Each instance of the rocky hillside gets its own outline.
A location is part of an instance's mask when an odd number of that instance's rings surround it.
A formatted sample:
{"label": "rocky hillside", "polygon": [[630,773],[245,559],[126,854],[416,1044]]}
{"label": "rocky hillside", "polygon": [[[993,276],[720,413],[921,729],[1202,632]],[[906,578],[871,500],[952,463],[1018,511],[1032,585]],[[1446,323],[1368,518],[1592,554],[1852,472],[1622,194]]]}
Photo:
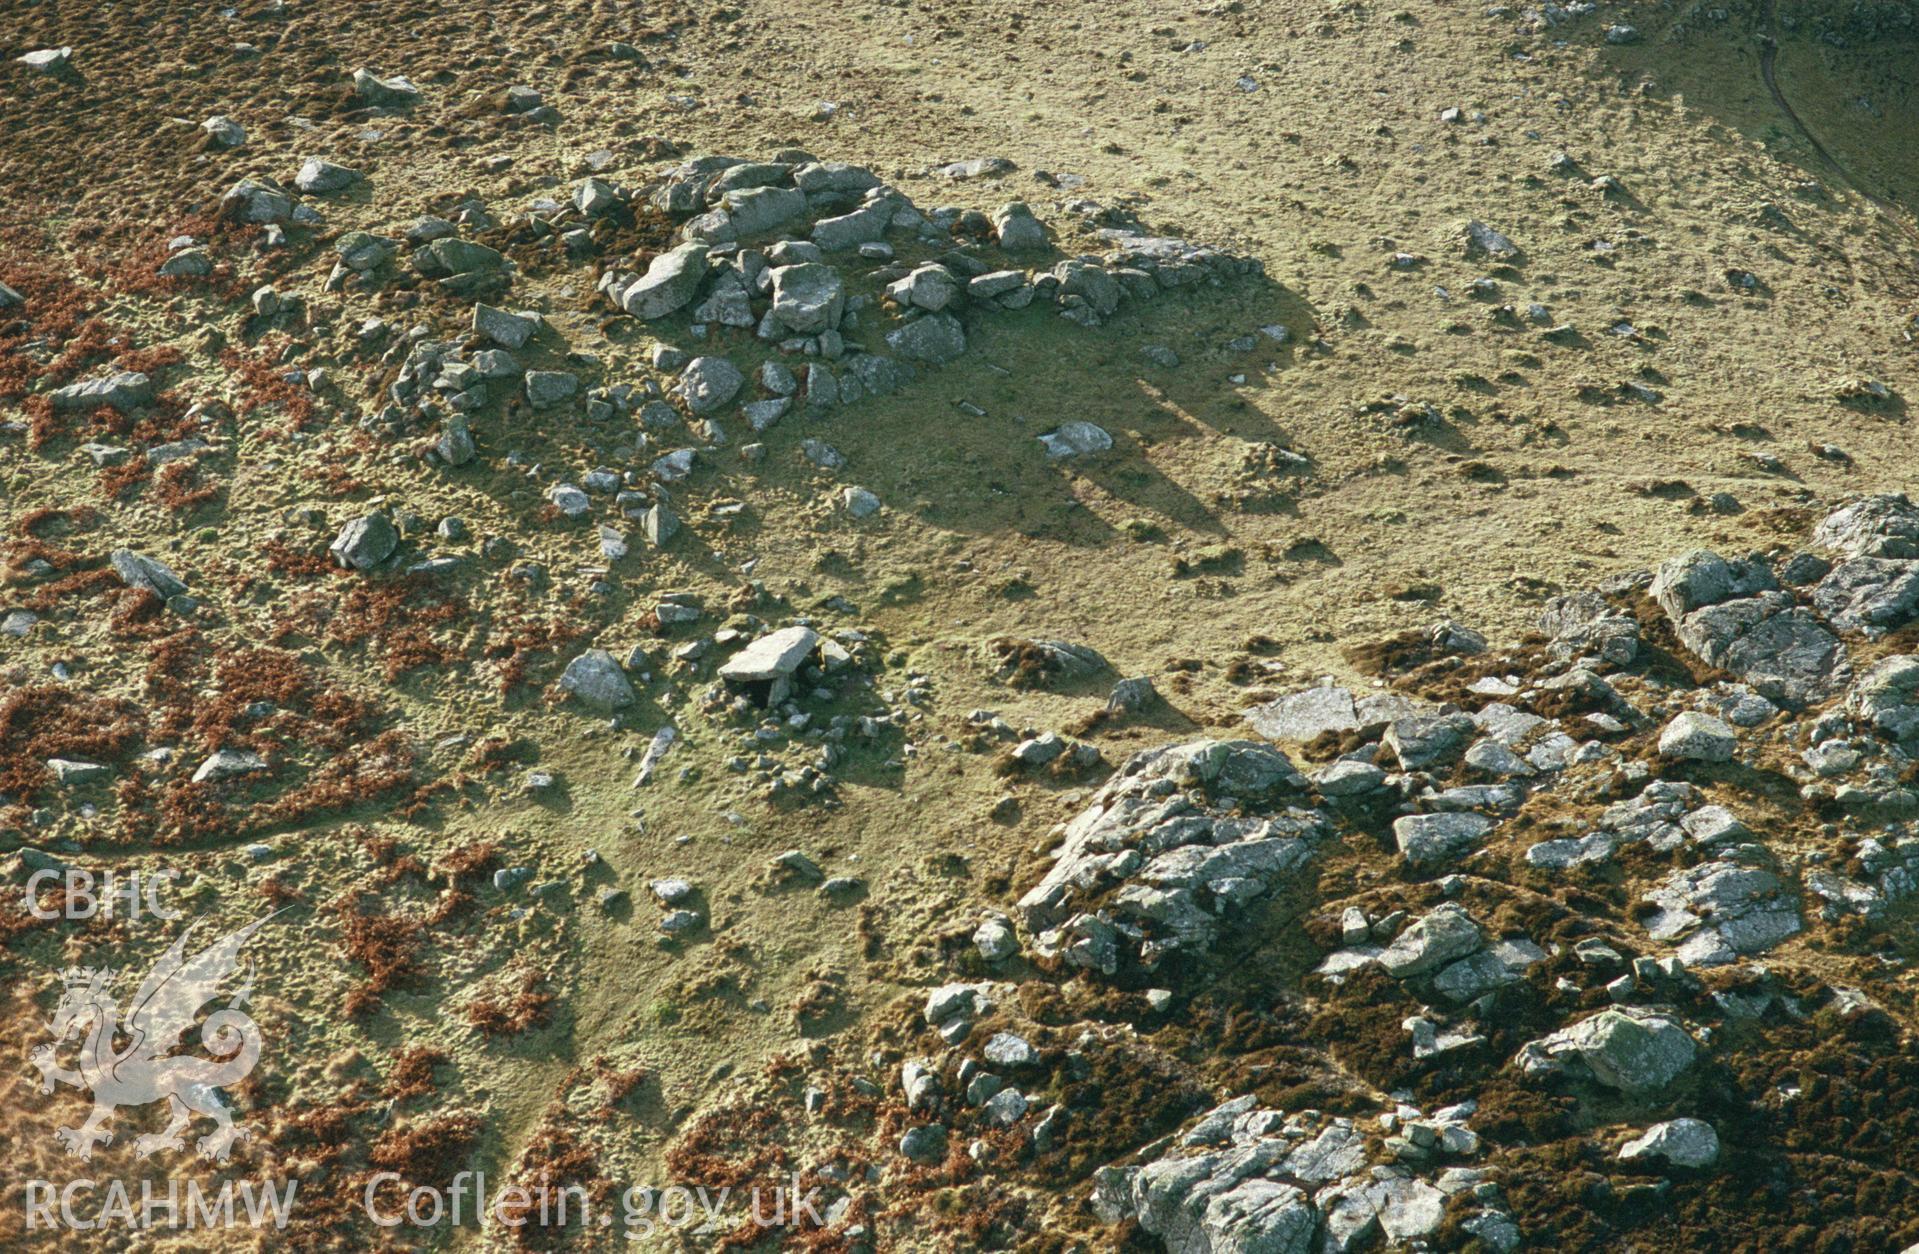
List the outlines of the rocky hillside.
{"label": "rocky hillside", "polygon": [[[1396,12],[1263,1],[1018,12],[929,3],[475,6],[304,0],[193,10],[24,4],[0,50],[0,929],[9,1207],[44,1180],[297,1180],[289,1240],[301,1248],[621,1248],[640,1228],[663,1248],[907,1250],[1900,1249],[1919,1241],[1904,1109],[1919,838],[1919,533],[1906,428],[1915,387],[1919,18],[1910,4],[1497,6]],[[222,1092],[247,1135],[170,1143],[161,1105],[129,1106],[76,1158],[89,1097],[37,1052],[75,990],[101,979],[121,1008],[188,924],[204,944],[268,916],[219,993],[247,998],[262,1058]],[[498,1188],[574,1188],[598,1215],[386,1228],[374,1217],[475,1173]],[[179,921],[92,912],[68,873],[161,876]],[[817,1203],[757,1221],[744,1197],[783,1184]],[[668,1221],[674,1187],[733,1199]]]}

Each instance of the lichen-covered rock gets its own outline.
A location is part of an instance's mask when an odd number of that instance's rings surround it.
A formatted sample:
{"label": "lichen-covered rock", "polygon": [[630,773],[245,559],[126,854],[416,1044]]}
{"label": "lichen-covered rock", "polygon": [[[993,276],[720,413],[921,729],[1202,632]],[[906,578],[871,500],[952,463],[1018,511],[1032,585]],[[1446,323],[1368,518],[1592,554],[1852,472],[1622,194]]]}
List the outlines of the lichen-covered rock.
{"label": "lichen-covered rock", "polygon": [[1633,1008],[1604,1010],[1523,1047],[1514,1063],[1527,1074],[1566,1073],[1628,1094],[1649,1094],[1664,1089],[1690,1068],[1700,1051],[1696,1040],[1677,1019],[1663,1012]]}
{"label": "lichen-covered rock", "polygon": [[559,681],[560,688],[590,708],[602,711],[616,710],[632,704],[638,698],[623,669],[610,653],[602,649],[588,649],[569,662]]}
{"label": "lichen-covered rock", "polygon": [[698,242],[689,242],[657,255],[650,263],[646,274],[622,290],[616,300],[626,313],[643,320],[653,320],[675,312],[692,302],[708,270],[708,245]]}

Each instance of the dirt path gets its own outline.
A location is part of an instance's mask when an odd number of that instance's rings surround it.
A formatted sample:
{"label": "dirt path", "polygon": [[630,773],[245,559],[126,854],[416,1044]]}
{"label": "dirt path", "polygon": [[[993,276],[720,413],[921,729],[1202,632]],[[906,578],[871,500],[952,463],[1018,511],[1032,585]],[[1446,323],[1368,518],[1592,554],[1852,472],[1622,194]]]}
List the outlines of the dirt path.
{"label": "dirt path", "polygon": [[1760,68],[1763,79],[1774,102],[1809,146],[1856,192],[1882,211],[1888,221],[1915,243],[1919,243],[1919,225],[1915,225],[1907,210],[1873,192],[1825,147],[1800,116],[1778,83],[1776,72],[1779,43],[1773,32],[1778,0],[1766,0],[1760,23]]}

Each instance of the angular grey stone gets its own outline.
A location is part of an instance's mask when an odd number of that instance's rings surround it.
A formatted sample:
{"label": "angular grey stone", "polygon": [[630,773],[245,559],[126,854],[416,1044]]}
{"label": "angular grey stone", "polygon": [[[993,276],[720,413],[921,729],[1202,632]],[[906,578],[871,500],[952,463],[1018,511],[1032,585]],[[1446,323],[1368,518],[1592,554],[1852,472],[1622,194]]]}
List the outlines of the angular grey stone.
{"label": "angular grey stone", "polygon": [[421,94],[418,88],[402,75],[380,77],[364,67],[353,72],[352,81],[356,94],[368,104],[391,107],[404,107],[417,103]]}
{"label": "angular grey stone", "polygon": [[1121,289],[1110,273],[1098,264],[1078,259],[1070,259],[1059,262],[1052,273],[1059,283],[1060,296],[1077,296],[1100,317],[1109,316],[1117,310],[1121,297]]}
{"label": "angular grey stone", "polygon": [[1819,581],[1811,593],[1814,606],[1838,628],[1875,637],[1912,619],[1919,606],[1919,560],[1864,557],[1841,562]]}
{"label": "angular grey stone", "polygon": [[693,300],[708,269],[708,248],[704,243],[691,242],[662,253],[652,260],[646,274],[621,293],[620,303],[625,312],[643,320],[652,320],[677,311]]}
{"label": "angular grey stone", "polygon": [[823,469],[834,472],[845,468],[847,463],[844,455],[836,448],[822,440],[810,437],[801,441],[801,453],[808,461]]}
{"label": "angular grey stone", "polygon": [[608,651],[601,649],[588,649],[569,662],[559,682],[559,687],[591,708],[603,711],[615,710],[632,704],[638,698],[622,667]]}
{"label": "angular grey stone", "polygon": [[127,586],[150,592],[164,601],[186,593],[187,585],[165,565],[157,560],[124,548],[113,550],[110,556],[110,563],[115,572]]}
{"label": "angular grey stone", "polygon": [[1021,202],[1011,202],[997,209],[993,215],[999,247],[1007,251],[1024,251],[1047,248],[1048,240],[1043,227],[1034,216],[1029,206]]}
{"label": "angular grey stone", "polygon": [[706,298],[694,307],[690,316],[697,322],[701,323],[742,328],[753,327],[758,321],[752,311],[751,299],[744,286],[732,274],[725,274]]}
{"label": "angular grey stone", "polygon": [[1109,695],[1106,709],[1113,712],[1136,713],[1150,708],[1161,700],[1150,676],[1143,675],[1119,680]]}
{"label": "angular grey stone", "polygon": [[1709,663],[1733,672],[1770,698],[1793,706],[1824,698],[1844,683],[1850,672],[1844,646],[1810,611],[1794,605],[1790,595],[1770,590],[1753,597],[1728,600],[1692,612],[1676,623],[1676,633],[1687,648]]}
{"label": "angular grey stone", "polygon": [[1452,861],[1467,851],[1494,826],[1494,820],[1469,811],[1404,816],[1393,821],[1393,831],[1399,851],[1408,863],[1417,866]]}
{"label": "angular grey stone", "polygon": [[1023,1117],[1030,1105],[1029,1100],[1018,1089],[1008,1088],[997,1093],[985,1102],[982,1109],[989,1122],[999,1127],[1009,1127]]}
{"label": "angular grey stone", "polygon": [[591,509],[591,501],[587,494],[577,486],[569,483],[562,483],[554,486],[548,493],[549,502],[564,515],[571,518],[581,517]]}
{"label": "angular grey stone", "polygon": [[[956,982],[940,986],[930,993],[923,1012],[923,1020],[927,1026],[936,1027],[957,1016],[971,1017],[983,1013],[990,1003],[985,994],[986,986]],[[820,878],[817,866],[813,878]]]}
{"label": "angular grey stone", "polygon": [[357,273],[367,273],[380,267],[392,257],[397,246],[392,242],[363,231],[350,231],[335,240],[334,247],[344,266]]}
{"label": "angular grey stone", "polygon": [[1537,769],[1496,739],[1488,738],[1474,743],[1464,755],[1463,762],[1466,767],[1498,779],[1537,775]]}
{"label": "angular grey stone", "polygon": [[736,236],[741,237],[760,234],[771,230],[805,213],[807,205],[805,194],[792,188],[757,187],[728,192],[722,198],[722,204]]}
{"label": "angular grey stone", "polygon": [[300,191],[310,194],[323,194],[342,190],[362,178],[358,171],[315,157],[305,159],[294,180],[295,185]]}
{"label": "angular grey stone", "polygon": [[1042,444],[1048,460],[1059,460],[1108,450],[1113,447],[1113,437],[1102,428],[1092,423],[1083,421],[1073,421],[1063,424],[1054,431],[1037,437]]}
{"label": "angular grey stone", "polygon": [[1312,776],[1314,786],[1323,796],[1332,797],[1357,796],[1380,789],[1386,780],[1386,772],[1373,764],[1355,760],[1341,760],[1330,764]]}
{"label": "angular grey stone", "polygon": [[986,156],[951,163],[938,167],[935,172],[956,180],[965,180],[978,178],[999,177],[1012,173],[1018,168],[1012,160],[999,156]]}
{"label": "angular grey stone", "polygon": [[1389,724],[1382,742],[1385,749],[1393,754],[1403,770],[1424,770],[1452,763],[1462,755],[1476,728],[1470,716],[1455,714],[1440,716],[1416,716],[1397,719]]}
{"label": "angular grey stone", "polygon": [[502,99],[502,111],[509,114],[519,114],[528,113],[538,109],[544,104],[544,96],[538,89],[524,85],[512,85],[507,88]]}
{"label": "angular grey stone", "polygon": [[263,772],[269,769],[267,763],[259,754],[245,750],[222,749],[213,753],[201,763],[192,776],[192,783],[215,782],[245,774]]}
{"label": "angular grey stone", "polygon": [[792,402],[789,397],[782,396],[747,403],[740,408],[753,431],[757,433],[767,431],[791,410]]}
{"label": "angular grey stone", "polygon": [[223,211],[237,214],[241,221],[253,224],[286,223],[295,208],[292,199],[277,187],[249,178],[236,184],[224,194],[221,203]]}
{"label": "angular grey stone", "polygon": [[838,326],[843,313],[845,298],[844,283],[837,269],[824,263],[807,262],[777,267],[770,271],[772,287],[771,314],[782,326],[796,335],[815,335]]}
{"label": "angular grey stone", "polygon": [[443,421],[440,436],[435,445],[435,453],[448,465],[458,467],[471,463],[477,455],[477,449],[466,418],[460,414],[453,414]]}
{"label": "angular grey stone", "polygon": [[583,180],[575,192],[573,202],[581,214],[589,218],[600,217],[620,204],[620,198],[614,188],[600,179],[590,177]]}
{"label": "angular grey stone", "polygon": [[1690,966],[1728,965],[1744,955],[1762,952],[1801,932],[1803,925],[1797,902],[1777,875],[1761,866],[1749,866],[1724,858],[1673,872],[1644,895],[1644,900],[1658,909],[1641,920],[1652,939],[1665,942],[1683,939],[1678,956]]}
{"label": "angular grey stone", "polygon": [[937,312],[944,309],[960,296],[960,283],[946,267],[937,263],[925,263],[886,287],[886,296],[904,307],[916,308],[929,312]]}
{"label": "angular grey stone", "polygon": [[143,373],[122,371],[103,377],[71,384],[58,389],[51,394],[51,401],[55,409],[85,411],[105,405],[124,413],[152,402],[154,391],[150,377]]}
{"label": "angular grey stone", "polygon": [[1365,1137],[1355,1129],[1342,1123],[1332,1123],[1323,1128],[1317,1136],[1294,1149],[1284,1162],[1284,1172],[1295,1179],[1316,1184],[1346,1176],[1364,1170],[1368,1159]]}
{"label": "angular grey stone", "polygon": [[848,375],[839,381],[841,403],[850,404],[856,399],[855,384],[867,395],[878,397],[893,393],[911,382],[915,375],[912,367],[885,355],[868,353],[860,353],[849,358],[844,365]]}
{"label": "angular grey stone", "polygon": [[1919,507],[1915,507],[1904,493],[1871,496],[1833,512],[1820,522],[1813,532],[1813,543],[1849,558],[1871,557],[1901,559],[1919,559]]}
{"label": "angular grey stone", "polygon": [[329,551],[341,567],[364,571],[387,559],[398,547],[400,536],[392,522],[383,514],[371,513],[348,522],[337,535]]}
{"label": "angular grey stone", "polygon": [[977,929],[973,936],[974,946],[987,962],[998,962],[1010,957],[1018,951],[1019,943],[1016,934],[1008,921],[999,917],[986,919]]}
{"label": "angular grey stone", "polygon": [[200,126],[214,146],[231,149],[244,146],[247,140],[247,134],[244,127],[232,118],[222,115],[208,117]]}
{"label": "angular grey stone", "polygon": [[1466,256],[1470,259],[1512,260],[1519,255],[1520,250],[1508,237],[1478,221],[1474,220],[1467,223],[1463,231]]}
{"label": "angular grey stone", "polygon": [[16,62],[36,72],[52,75],[63,74],[71,68],[72,46],[33,50],[14,58]]}
{"label": "angular grey stone", "polygon": [[62,787],[77,787],[109,778],[113,775],[112,768],[102,764],[71,759],[50,758],[46,764]]}
{"label": "angular grey stone", "polygon": [[1919,659],[1906,653],[1885,658],[1858,680],[1847,694],[1846,708],[1897,740],[1907,740],[1919,734]]}
{"label": "angular grey stone", "polygon": [[793,179],[798,189],[809,196],[832,193],[861,193],[880,185],[880,179],[870,171],[862,167],[840,162],[808,162],[793,169]]}
{"label": "angular grey stone", "polygon": [[714,413],[731,401],[745,383],[745,376],[728,358],[717,356],[699,356],[690,361],[680,374],[679,388],[691,412],[696,416]]}
{"label": "angular grey stone", "polygon": [[695,449],[680,449],[660,457],[652,463],[651,470],[655,477],[665,482],[676,482],[687,478],[693,470],[697,459]]}
{"label": "angular grey stone", "polygon": [[[1270,1164],[1260,1155],[1217,1152],[1189,1158],[1163,1158],[1145,1165],[1133,1178],[1131,1200],[1142,1230],[1160,1239],[1169,1254],[1222,1254],[1229,1251],[1264,1254],[1312,1254],[1319,1215],[1302,1189],[1256,1174]],[[1283,1151],[1283,1143],[1267,1142],[1275,1154]]]}
{"label": "angular grey stone", "polygon": [[1680,1118],[1652,1126],[1645,1133],[1623,1146],[1618,1153],[1619,1160],[1629,1162],[1650,1158],[1660,1159],[1673,1166],[1694,1169],[1709,1167],[1717,1161],[1721,1148],[1719,1136],[1710,1124],[1694,1118]]}
{"label": "angular grey stone", "polygon": [[1343,687],[1320,686],[1306,689],[1250,709],[1246,715],[1247,720],[1259,734],[1270,739],[1308,742],[1324,733],[1357,730],[1360,725],[1351,693]]}
{"label": "angular grey stone", "polygon": [[818,634],[806,626],[794,626],[770,633],[757,639],[723,663],[718,672],[722,679],[736,683],[766,682],[789,677],[803,665],[819,642]]}
{"label": "angular grey stone", "polygon": [[889,347],[901,356],[910,360],[937,364],[952,361],[966,352],[966,337],[963,328],[957,319],[946,313],[936,313],[919,318],[887,333],[886,338]]}
{"label": "angular grey stone", "polygon": [[1028,1041],[1012,1032],[1000,1031],[988,1040],[983,1050],[983,1056],[988,1063],[998,1067],[1017,1068],[1030,1065],[1038,1061],[1039,1053]]}
{"label": "angular grey stone", "polygon": [[896,210],[890,201],[866,206],[843,215],[821,219],[815,223],[810,234],[811,241],[825,252],[842,252],[881,240]]}
{"label": "angular grey stone", "polygon": [[429,278],[442,278],[473,273],[488,273],[502,269],[506,260],[499,252],[491,247],[456,237],[444,237],[433,240],[413,254],[413,263],[416,269]]}
{"label": "angular grey stone", "polygon": [[856,519],[863,519],[871,516],[881,508],[880,498],[869,490],[859,486],[849,486],[842,492],[842,504],[848,515]]}
{"label": "angular grey stone", "polygon": [[1669,1015],[1653,1011],[1608,1009],[1524,1046],[1514,1061],[1527,1073],[1573,1068],[1601,1085],[1632,1094],[1650,1093],[1664,1088],[1690,1067],[1699,1052],[1697,1043],[1688,1031]]}
{"label": "angular grey stone", "polygon": [[912,1161],[923,1163],[938,1162],[946,1156],[947,1131],[944,1126],[937,1124],[926,1124],[911,1128],[902,1137],[899,1144],[900,1153]]}
{"label": "angular grey stone", "polygon": [[525,393],[528,403],[537,409],[549,408],[570,399],[578,392],[579,380],[575,373],[560,371],[527,371],[524,380]]}
{"label": "angular grey stone", "polygon": [[1376,1206],[1379,1224],[1389,1243],[1396,1244],[1422,1241],[1436,1233],[1445,1217],[1446,1195],[1422,1179],[1396,1176],[1367,1186],[1367,1193]]}
{"label": "angular grey stone", "polygon": [[1718,763],[1730,761],[1737,750],[1738,740],[1731,727],[1718,718],[1696,711],[1687,711],[1675,717],[1661,733],[1658,744],[1660,756],[1672,759]]}
{"label": "angular grey stone", "polygon": [[539,321],[537,317],[513,313],[477,302],[473,309],[472,328],[508,350],[522,349],[537,332]]}
{"label": "angular grey stone", "polygon": [[212,273],[213,265],[210,255],[204,248],[188,247],[174,253],[157,269],[161,277],[204,277]]}
{"label": "angular grey stone", "polygon": [[768,360],[762,364],[759,376],[760,386],[777,397],[792,397],[799,389],[799,382],[791,370],[778,361]]}
{"label": "angular grey stone", "polygon": [[679,531],[680,523],[676,515],[665,505],[657,503],[648,507],[641,517],[641,530],[650,546],[657,549],[665,546]]}
{"label": "angular grey stone", "polygon": [[1477,951],[1484,943],[1483,933],[1464,907],[1449,901],[1409,925],[1382,953],[1379,960],[1390,974],[1402,979],[1430,973],[1455,960]]}
{"label": "angular grey stone", "polygon": [[1647,592],[1673,619],[1678,620],[1698,609],[1732,599],[1746,597],[1772,589],[1775,585],[1769,570],[1757,563],[1728,561],[1708,550],[1696,550],[1662,562]]}

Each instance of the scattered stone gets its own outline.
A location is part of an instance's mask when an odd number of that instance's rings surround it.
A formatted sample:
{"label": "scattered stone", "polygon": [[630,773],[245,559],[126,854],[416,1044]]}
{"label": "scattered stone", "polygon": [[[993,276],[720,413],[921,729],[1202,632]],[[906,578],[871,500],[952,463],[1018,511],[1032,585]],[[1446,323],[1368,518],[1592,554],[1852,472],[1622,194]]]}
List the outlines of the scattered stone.
{"label": "scattered stone", "polygon": [[207,757],[196,770],[191,778],[194,783],[218,782],[241,775],[264,772],[269,769],[267,762],[257,753],[245,750],[220,749]]}
{"label": "scattered stone", "polygon": [[400,540],[399,532],[384,514],[370,513],[348,522],[340,531],[328,550],[340,567],[361,571],[369,570],[384,561],[397,550]]}
{"label": "scattered stone", "polygon": [[534,315],[512,313],[477,302],[473,309],[472,328],[507,350],[518,350],[524,348],[537,332],[540,320]]}
{"label": "scattered stone", "polygon": [[693,241],[657,255],[650,264],[646,274],[621,292],[615,302],[629,314],[643,320],[658,319],[681,309],[693,300],[708,269],[708,246]]}
{"label": "scattered stone", "polygon": [[1054,431],[1038,437],[1049,460],[1059,460],[1106,451],[1113,447],[1112,437],[1105,430],[1090,422],[1074,421],[1064,424]]}
{"label": "scattered stone", "polygon": [[295,185],[300,191],[310,194],[324,194],[343,190],[359,180],[361,176],[357,171],[317,158],[307,158],[294,178]]}
{"label": "scattered stone", "polygon": [[1017,937],[1009,921],[999,915],[986,920],[974,931],[973,942],[982,958],[989,962],[1003,961],[1018,952],[1019,945]]}
{"label": "scattered stone", "polygon": [[34,71],[51,75],[59,75],[71,71],[72,46],[35,50],[15,58],[16,62]]}
{"label": "scattered stone", "polygon": [[1511,261],[1519,256],[1520,250],[1508,237],[1478,221],[1474,220],[1467,223],[1464,229],[1465,254],[1468,259],[1489,259],[1499,261]]}
{"label": "scattered stone", "polygon": [[1660,1091],[1690,1067],[1698,1052],[1697,1042],[1677,1020],[1661,1012],[1630,1008],[1605,1010],[1523,1047],[1514,1062],[1528,1074],[1571,1070],[1605,1087],[1636,1094]]}
{"label": "scattered stone", "polygon": [[1400,852],[1409,865],[1422,868],[1454,861],[1474,846],[1494,825],[1493,819],[1467,811],[1406,816],[1393,821],[1393,832]]}
{"label": "scattered stone", "polygon": [[1720,1155],[1720,1139],[1710,1124],[1694,1118],[1680,1118],[1653,1126],[1640,1136],[1619,1149],[1618,1158],[1625,1163],[1658,1158],[1671,1166],[1689,1169],[1701,1169],[1712,1166]]}
{"label": "scattered stone", "polygon": [[1661,733],[1658,744],[1659,755],[1670,759],[1720,763],[1731,761],[1739,744],[1731,727],[1717,717],[1689,710],[1675,717]]}
{"label": "scattered stone", "polygon": [[154,397],[153,385],[148,375],[137,372],[118,372],[111,375],[68,385],[55,390],[50,396],[55,409],[85,411],[107,406],[124,414],[151,403]]}
{"label": "scattered stone", "polygon": [[955,162],[940,167],[935,171],[950,179],[961,180],[1002,177],[1014,172],[1018,167],[1011,160],[998,156],[986,156]]}
{"label": "scattered stone", "polygon": [[244,146],[247,141],[247,134],[244,127],[236,121],[223,115],[216,115],[206,119],[200,126],[211,145],[222,148],[233,149]]}
{"label": "scattered stone", "polygon": [[965,352],[967,344],[965,333],[957,318],[942,312],[921,317],[887,333],[886,340],[889,347],[908,360],[936,364],[954,361]]}
{"label": "scattered stone", "polygon": [[127,586],[149,592],[164,601],[187,594],[187,585],[168,567],[156,559],[123,548],[114,550],[110,555],[110,564],[115,572]]}
{"label": "scattered stone", "polygon": [[419,89],[403,76],[396,75],[383,78],[362,67],[354,72],[352,79],[355,92],[362,101],[369,105],[398,108],[408,107],[417,103],[420,97]]}
{"label": "scattered stone", "polygon": [[570,399],[579,391],[579,377],[571,372],[555,371],[527,371],[524,380],[525,393],[528,403],[536,409],[550,408]]}
{"label": "scattered stone", "polygon": [[745,377],[728,358],[715,356],[700,356],[692,359],[681,373],[679,387],[689,409],[697,416],[713,413],[727,405],[745,384]]}
{"label": "scattered stone", "polygon": [[771,272],[772,296],[770,316],[788,332],[797,335],[814,335],[837,328],[844,314],[845,300],[844,284],[837,269],[818,261],[775,267]]}

